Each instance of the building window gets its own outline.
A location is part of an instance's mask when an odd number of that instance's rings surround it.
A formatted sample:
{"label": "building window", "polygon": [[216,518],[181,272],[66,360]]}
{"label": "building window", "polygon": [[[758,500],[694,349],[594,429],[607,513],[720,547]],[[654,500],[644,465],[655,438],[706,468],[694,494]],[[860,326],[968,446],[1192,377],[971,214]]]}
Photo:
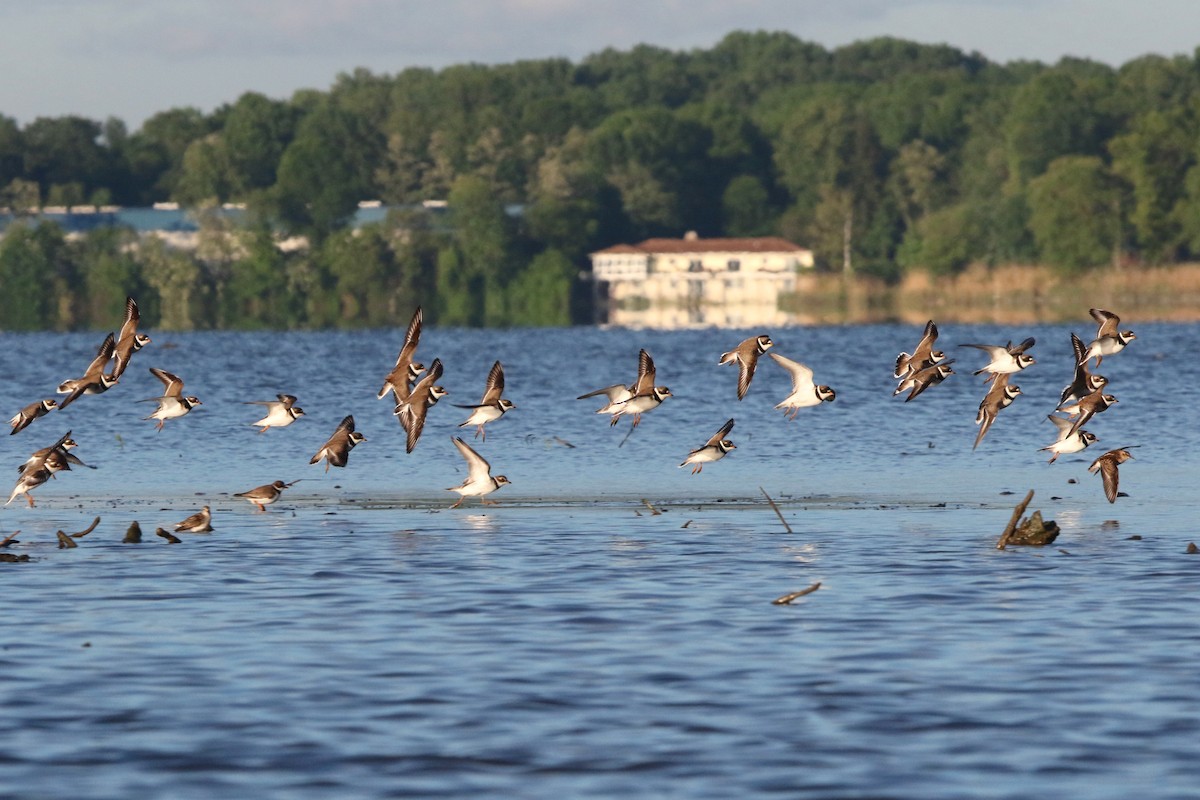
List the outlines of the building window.
{"label": "building window", "polygon": [[688,272],[692,273],[703,272],[703,265],[701,260],[697,259],[693,259],[689,261],[688,268]]}
{"label": "building window", "polygon": [[727,267],[728,271],[733,272],[740,271],[740,260],[736,259],[730,259],[727,263]]}

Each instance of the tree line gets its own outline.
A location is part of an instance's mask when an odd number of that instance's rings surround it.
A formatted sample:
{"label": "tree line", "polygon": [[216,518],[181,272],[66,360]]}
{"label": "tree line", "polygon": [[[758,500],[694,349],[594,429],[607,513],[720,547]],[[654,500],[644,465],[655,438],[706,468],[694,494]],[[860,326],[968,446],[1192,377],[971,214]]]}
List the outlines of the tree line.
{"label": "tree line", "polygon": [[[951,47],[880,38],[829,50],[785,33],[736,31],[708,50],[674,51],[648,46],[599,52],[576,63],[563,59],[340,75],[327,91],[304,90],[283,101],[250,92],[208,114],[186,107],[159,112],[131,133],[119,119],[39,118],[23,126],[0,115],[0,205],[15,209],[83,203],[141,205],[169,199],[198,210],[226,202],[246,203],[251,223],[229,232],[215,216],[205,222],[202,247],[189,255],[119,231],[98,231],[74,241],[40,225],[12,228],[0,244],[0,324],[7,328],[107,324],[116,299],[135,292],[169,325],[184,327],[392,325],[420,298],[434,322],[465,325],[560,324],[588,318],[587,296],[576,280],[589,252],[615,243],[696,231],[703,236],[781,235],[814,249],[820,267],[895,279],[909,269],[950,275],[973,263],[1043,263],[1071,273],[1104,266],[1150,266],[1200,256],[1200,55],[1146,56],[1116,67],[1081,59],[1001,64]],[[353,233],[346,224],[363,198],[405,207],[431,198],[448,200],[446,218],[403,212]],[[309,248],[287,254],[272,246],[280,232],[306,236]]]}

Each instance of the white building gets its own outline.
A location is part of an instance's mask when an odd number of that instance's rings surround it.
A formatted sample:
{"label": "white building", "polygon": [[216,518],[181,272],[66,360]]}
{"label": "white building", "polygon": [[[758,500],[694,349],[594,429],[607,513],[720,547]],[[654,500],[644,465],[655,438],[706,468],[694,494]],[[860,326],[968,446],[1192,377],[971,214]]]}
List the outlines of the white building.
{"label": "white building", "polygon": [[813,253],[779,237],[729,238],[701,239],[691,232],[682,239],[653,238],[636,245],[619,244],[591,254],[592,272],[600,321],[622,325],[668,328],[701,326],[736,327],[764,324],[785,324],[793,320],[778,308],[779,294],[795,291],[798,272],[813,269]]}

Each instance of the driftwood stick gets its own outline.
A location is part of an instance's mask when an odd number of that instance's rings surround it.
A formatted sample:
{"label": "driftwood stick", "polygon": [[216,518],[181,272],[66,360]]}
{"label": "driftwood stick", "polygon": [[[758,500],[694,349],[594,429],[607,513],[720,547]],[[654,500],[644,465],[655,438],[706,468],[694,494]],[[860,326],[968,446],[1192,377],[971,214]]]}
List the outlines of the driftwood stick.
{"label": "driftwood stick", "polygon": [[997,544],[996,549],[1001,550],[1005,549],[1008,542],[1016,529],[1019,519],[1034,496],[1034,490],[1030,489],[1022,502],[1018,504],[1014,510],[1012,515]]}
{"label": "driftwood stick", "polygon": [[653,506],[648,499],[643,498],[642,502],[650,511],[653,516],[661,515],[662,512]]}
{"label": "driftwood stick", "polygon": [[771,604],[780,605],[789,604],[794,600],[816,591],[821,587],[821,583],[817,582],[802,590],[784,595],[773,600]]}
{"label": "driftwood stick", "polygon": [[19,530],[14,532],[0,541],[0,548],[6,547],[10,544],[16,541],[16,537],[20,532]]}
{"label": "driftwood stick", "polygon": [[793,531],[781,512],[774,500],[766,493],[764,489],[760,485],[760,490],[768,502],[771,507],[775,512],[784,526],[788,534],[793,533]]}
{"label": "driftwood stick", "polygon": [[77,533],[69,534],[72,538],[81,538],[92,532],[97,526],[101,520],[98,515],[87,528]]}

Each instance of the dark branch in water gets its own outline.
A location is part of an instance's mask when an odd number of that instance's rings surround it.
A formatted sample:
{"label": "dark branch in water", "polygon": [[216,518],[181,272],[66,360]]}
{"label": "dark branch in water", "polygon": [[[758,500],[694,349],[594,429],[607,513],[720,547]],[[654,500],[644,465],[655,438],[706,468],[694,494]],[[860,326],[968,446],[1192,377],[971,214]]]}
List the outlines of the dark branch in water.
{"label": "dark branch in water", "polygon": [[777,505],[770,496],[766,492],[760,485],[760,490],[783,524],[788,534],[793,533],[793,532]]}
{"label": "dark branch in water", "polygon": [[817,582],[802,590],[784,595],[773,600],[771,604],[780,605],[790,604],[793,601],[808,594],[813,593],[821,587],[821,583]]}

